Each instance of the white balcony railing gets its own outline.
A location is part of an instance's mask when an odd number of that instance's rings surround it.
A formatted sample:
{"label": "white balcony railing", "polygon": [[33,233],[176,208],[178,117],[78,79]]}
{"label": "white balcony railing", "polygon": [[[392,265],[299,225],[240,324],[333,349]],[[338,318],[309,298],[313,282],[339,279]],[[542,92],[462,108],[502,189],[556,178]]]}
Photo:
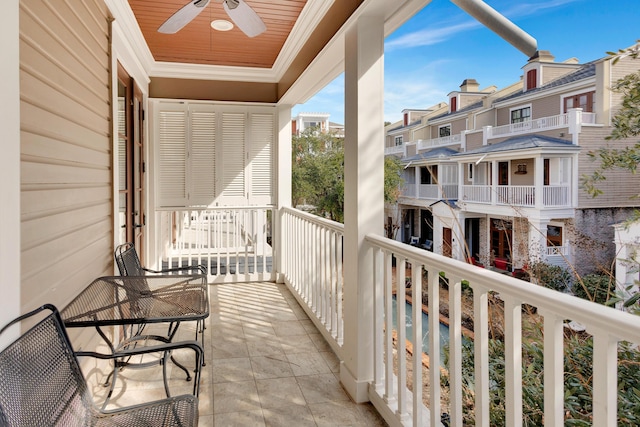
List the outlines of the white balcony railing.
{"label": "white balcony railing", "polygon": [[561,128],[569,128],[570,133],[577,131],[579,134],[580,125],[591,125],[596,124],[596,113],[588,112],[583,112],[579,109],[575,109],[563,114],[535,119],[522,122],[493,127],[489,126],[486,129],[485,139],[505,137],[527,133],[532,133],[551,130]]}
{"label": "white balcony railing", "polygon": [[568,114],[560,114],[562,115],[551,116],[527,121],[489,128],[490,131],[488,137],[491,138],[502,137],[520,134],[554,129],[568,126]]}
{"label": "white balcony railing", "polygon": [[535,186],[513,186],[510,185],[506,186],[496,186],[497,200],[497,204],[530,207],[535,206]]}
{"label": "white balcony railing", "polygon": [[281,220],[283,231],[282,253],[283,259],[283,273],[297,299],[317,326],[338,356],[342,357],[341,350],[343,339],[343,262],[344,258],[343,249],[344,225],[331,221],[294,209],[284,208],[281,213]]}
{"label": "white balcony railing", "polygon": [[274,276],[271,237],[273,214],[272,207],[225,207],[187,210],[160,210],[155,214],[159,230],[159,236],[156,247],[157,263],[156,267],[161,268],[198,264],[206,265],[208,269],[209,281],[218,282],[238,282],[258,280],[272,280]]}
{"label": "white balcony railing", "polygon": [[[536,186],[513,186],[511,185],[494,187],[490,185],[463,185],[460,199],[466,202],[485,204],[492,204],[492,192],[496,193],[495,202],[496,205],[506,205],[526,207],[536,207]],[[571,190],[569,186],[565,185],[542,186],[542,207],[570,207],[572,203]]]}
{"label": "white balcony railing", "polygon": [[563,256],[565,257],[569,255],[569,246],[547,246],[546,249],[546,255],[549,256]]}
{"label": "white balcony railing", "polygon": [[481,203],[486,204],[491,204],[491,196],[492,186],[488,185],[462,185],[462,194],[460,195],[460,199],[467,202]]}
{"label": "white balcony railing", "polygon": [[[640,323],[637,316],[583,300],[507,276],[428,252],[375,235],[367,235],[367,250],[373,261],[370,292],[374,311],[373,362],[373,378],[369,390],[370,400],[391,425],[441,425],[441,413],[449,413],[451,426],[463,427],[463,374],[462,291],[463,281],[473,288],[474,331],[472,356],[465,354],[464,366],[473,366],[474,377],[473,390],[475,425],[490,426],[490,388],[495,387],[490,378],[489,342],[490,318],[489,298],[498,294],[504,307],[504,352],[506,425],[521,425],[523,418],[523,388],[527,387],[522,380],[523,304],[535,307],[544,327],[544,426],[559,427],[564,425],[564,322],[570,313],[571,320],[580,323],[593,338],[593,426],[616,426],[618,385],[616,342],[640,343]],[[299,301],[337,348],[342,337],[342,287],[349,285],[342,282],[342,226],[292,209],[285,209],[281,212],[284,230],[284,274]],[[413,349],[422,348],[423,340],[428,340],[429,367],[441,366],[440,316],[429,316],[429,334],[423,335],[421,310],[413,310],[414,316],[407,320],[404,310],[405,292],[397,292],[398,310],[393,309],[394,283],[405,283],[406,277],[411,279],[411,294],[413,301],[421,301],[423,293],[428,294],[428,313],[439,313],[441,276],[446,277],[448,285],[449,360],[446,366],[449,381],[441,383],[442,369],[426,369],[421,352],[415,351],[405,358],[408,341],[413,341]],[[429,385],[429,397],[424,396],[422,387],[412,386],[410,391],[407,384]],[[414,333],[410,337],[405,334],[407,323],[412,323]],[[444,407],[441,398],[446,395],[448,403]]]}
{"label": "white balcony railing", "polygon": [[[404,184],[402,195],[405,197],[423,199],[439,200],[440,199],[457,199],[458,195],[458,184],[445,184],[441,185],[437,184]],[[416,198],[416,188],[418,188],[418,193]]]}
{"label": "white balcony railing", "polygon": [[397,145],[389,147],[385,147],[385,150],[384,154],[387,155],[400,155],[405,156],[406,154],[406,148],[405,144],[400,144],[402,145]]}
{"label": "white balcony railing", "polygon": [[[463,280],[472,287],[474,311],[474,346],[473,361],[465,360],[464,365],[474,367],[475,426],[490,426],[490,398],[489,351],[488,347],[490,324],[488,298],[498,293],[504,307],[504,334],[506,425],[522,425],[523,392],[522,371],[523,305],[528,304],[536,308],[543,321],[544,329],[544,414],[545,426],[564,426],[564,357],[563,348],[564,320],[569,316],[584,327],[593,337],[593,426],[615,426],[617,418],[617,343],[623,341],[636,344],[640,342],[640,321],[636,316],[428,252],[422,251],[379,236],[368,235],[367,239],[374,262],[373,288],[375,328],[374,343],[374,405],[388,407],[380,409],[381,413],[394,414],[399,424],[419,426],[424,425],[440,425],[440,414],[446,412],[451,416],[451,426],[463,426],[461,296]],[[425,372],[421,358],[414,355],[407,363],[402,356],[397,358],[395,371],[392,340],[392,263],[395,257],[395,283],[405,283],[405,266],[410,265],[413,301],[420,301],[424,291],[428,293],[428,313],[439,313],[440,276],[446,277],[448,282],[449,359],[448,372],[448,387],[442,391],[441,369],[429,369],[428,376],[430,395],[426,401],[429,411],[423,410],[422,388],[415,386],[410,394],[406,387],[407,382],[422,384]],[[429,367],[440,366],[439,316],[429,316],[429,333],[426,338],[421,332],[421,315],[406,320],[403,312],[397,315],[398,355],[405,352],[404,339],[411,339],[415,348],[420,348],[424,339],[429,339]],[[407,321],[413,322],[413,337],[405,337],[403,332]],[[442,407],[441,398],[443,391],[448,395],[449,407]],[[399,308],[405,292],[398,292]],[[427,278],[427,289],[423,289],[423,277]]]}
{"label": "white balcony railing", "polygon": [[417,148],[419,151],[435,147],[445,146],[459,144],[462,142],[462,134],[458,133],[458,134],[442,137],[426,140],[418,140],[417,144]]}

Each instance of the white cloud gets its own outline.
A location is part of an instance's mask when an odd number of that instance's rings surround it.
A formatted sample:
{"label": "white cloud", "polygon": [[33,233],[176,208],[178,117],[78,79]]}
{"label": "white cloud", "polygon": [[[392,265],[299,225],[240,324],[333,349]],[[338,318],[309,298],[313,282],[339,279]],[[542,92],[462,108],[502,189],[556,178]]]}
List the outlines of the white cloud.
{"label": "white cloud", "polygon": [[398,37],[385,43],[385,50],[390,51],[396,49],[408,49],[421,46],[427,46],[437,44],[445,41],[455,34],[482,26],[476,21],[467,21],[469,22],[459,23],[454,25],[438,28],[432,28],[420,30]]}
{"label": "white cloud", "polygon": [[[434,45],[446,41],[455,35],[482,27],[482,24],[466,15],[464,15],[468,20],[462,21],[459,16],[449,24],[433,28],[427,28],[412,32],[393,38],[393,35],[385,44],[385,50],[390,51],[397,49],[408,49],[417,47]],[[570,4],[583,1],[584,0],[550,0],[545,2],[523,3],[518,3],[514,4],[509,1],[508,8],[500,8],[500,12],[506,17],[510,19],[521,18],[533,15]],[[428,22],[438,22],[436,18]]]}

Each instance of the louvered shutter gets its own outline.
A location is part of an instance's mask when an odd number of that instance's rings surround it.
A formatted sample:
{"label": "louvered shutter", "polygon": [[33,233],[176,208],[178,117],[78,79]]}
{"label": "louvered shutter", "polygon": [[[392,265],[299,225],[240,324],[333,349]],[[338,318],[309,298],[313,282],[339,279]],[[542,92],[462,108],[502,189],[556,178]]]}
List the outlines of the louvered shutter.
{"label": "louvered shutter", "polygon": [[190,142],[189,169],[188,174],[189,180],[189,202],[190,206],[207,206],[213,203],[216,195],[215,188],[215,150],[216,128],[216,114],[212,106],[202,105],[195,105],[190,107],[190,131],[191,135]]}
{"label": "louvered shutter", "polygon": [[249,153],[251,175],[250,196],[250,202],[253,204],[269,204],[272,202],[271,197],[271,190],[273,179],[272,156],[272,149],[274,142],[274,115],[271,113],[253,113],[251,116],[251,133]]}
{"label": "louvered shutter", "polygon": [[243,204],[246,202],[245,181],[245,128],[246,114],[242,112],[222,112],[222,187],[219,193],[224,204],[228,204],[239,203]]}
{"label": "louvered shutter", "polygon": [[177,206],[186,206],[188,202],[187,197],[186,167],[187,149],[187,109],[185,104],[172,104],[170,105],[162,105],[157,115],[158,123],[158,173],[159,177],[158,181],[159,187],[158,195],[159,205],[164,207]]}

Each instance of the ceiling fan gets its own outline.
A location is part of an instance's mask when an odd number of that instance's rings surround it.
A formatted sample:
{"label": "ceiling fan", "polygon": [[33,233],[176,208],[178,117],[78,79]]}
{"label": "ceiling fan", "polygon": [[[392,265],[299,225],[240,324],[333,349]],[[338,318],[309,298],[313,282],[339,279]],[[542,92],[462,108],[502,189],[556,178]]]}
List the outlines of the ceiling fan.
{"label": "ceiling fan", "polygon": [[[242,31],[249,37],[254,37],[260,34],[266,30],[266,26],[262,20],[253,9],[242,0],[222,0],[224,9],[234,23]],[[180,30],[199,15],[206,7],[211,0],[192,0],[176,12],[170,17],[158,28],[158,32],[168,34],[174,34]]]}

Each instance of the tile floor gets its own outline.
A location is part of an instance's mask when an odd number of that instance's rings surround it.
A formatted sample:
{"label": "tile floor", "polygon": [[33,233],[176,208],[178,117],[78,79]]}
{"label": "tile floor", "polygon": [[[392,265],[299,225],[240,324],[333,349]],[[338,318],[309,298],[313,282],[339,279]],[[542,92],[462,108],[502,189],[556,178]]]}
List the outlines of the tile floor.
{"label": "tile floor", "polygon": [[[385,422],[370,404],[354,404],[338,382],[339,362],[333,352],[285,286],[273,283],[257,283],[210,285],[210,298],[211,308],[205,333],[205,366],[202,372],[199,409],[201,426],[280,426],[293,427],[316,426],[386,426]],[[125,370],[119,374],[109,409],[164,397],[161,369]],[[190,391],[193,383],[184,381],[184,373],[170,363],[171,391],[175,395]],[[179,339],[193,339],[194,325],[182,324]],[[186,352],[175,352],[174,356],[186,365],[193,364],[193,354]],[[106,391],[98,385],[93,391],[98,400]]]}

